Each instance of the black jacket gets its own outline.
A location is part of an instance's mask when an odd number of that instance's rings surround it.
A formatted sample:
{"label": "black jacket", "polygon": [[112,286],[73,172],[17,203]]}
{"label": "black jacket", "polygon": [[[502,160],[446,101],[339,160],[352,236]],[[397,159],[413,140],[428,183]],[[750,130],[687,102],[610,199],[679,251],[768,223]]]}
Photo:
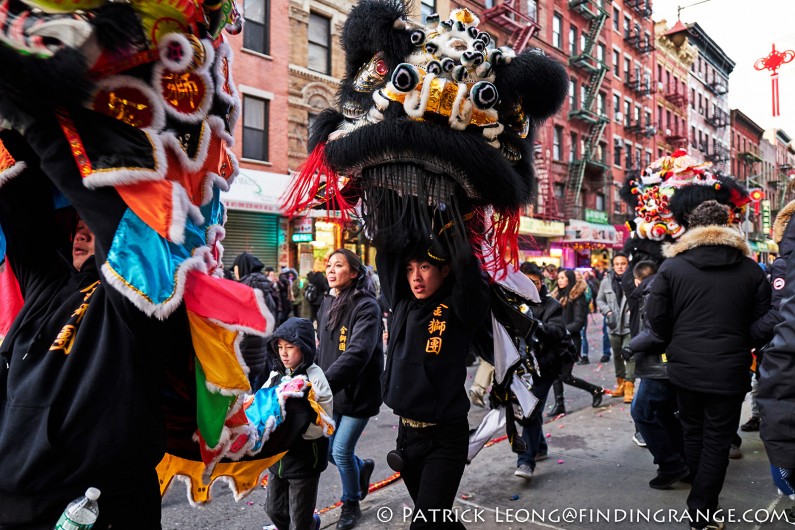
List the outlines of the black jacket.
{"label": "black jacket", "polygon": [[[574,343],[577,352],[581,352],[581,330],[585,325],[588,312],[588,307],[585,298],[585,290],[588,288],[584,281],[579,281],[570,289],[568,302],[562,309],[566,328],[569,332]],[[560,293],[558,292],[556,296],[556,300],[560,301]]]}
{"label": "black jacket", "polygon": [[[316,358],[315,335],[315,328],[310,320],[292,317],[276,329],[268,340],[270,361],[274,369],[274,374],[268,382],[268,386],[274,386],[282,376],[287,375],[287,371],[278,353],[278,340],[282,339],[299,347],[303,355],[302,363],[289,375],[305,375],[312,380],[313,370],[319,370],[316,364],[313,368]],[[327,468],[329,440],[325,435],[317,438],[307,439],[303,437],[297,437],[287,453],[282,459],[269,468],[271,472],[282,478],[289,479],[307,478],[317,476]],[[316,398],[322,389],[315,388]]]}
{"label": "black jacket", "polygon": [[326,376],[334,394],[334,413],[360,418],[368,418],[378,414],[382,401],[380,382],[384,364],[381,310],[374,295],[361,293],[345,310],[345,314],[336,329],[329,329],[329,315],[334,298],[331,294],[325,296],[318,313],[319,355],[319,364]]}
{"label": "black jacket", "polygon": [[541,300],[540,304],[530,306],[533,316],[541,322],[536,329],[535,335],[541,344],[541,351],[537,358],[541,374],[541,379],[552,381],[560,375],[564,353],[561,350],[561,343],[566,333],[566,323],[562,308],[559,302],[547,294],[546,288],[543,284],[539,294]]}
{"label": "black jacket", "polygon": [[782,300],[790,299],[795,289],[795,263],[789,260],[795,245],[795,223],[789,222],[795,210],[795,200],[783,208],[774,222],[774,239],[779,241],[780,256],[774,261],[772,272],[773,295],[772,312],[767,315],[773,325],[780,322],[770,343],[764,350],[759,371],[759,385],[757,399],[761,417],[760,436],[764,443],[770,462],[778,467],[795,468],[795,374],[795,307],[792,302],[781,305]]}
{"label": "black jacket", "polygon": [[[161,398],[165,363],[180,359],[189,363],[193,358],[185,310],[180,308],[165,321],[149,318],[118,292],[100,280],[96,263],[103,263],[125,206],[113,188],[87,189],[81,181],[68,144],[57,129],[46,138],[29,129],[29,134],[46,155],[47,173],[94,233],[96,258],[87,260],[78,272],[55,251],[60,245],[48,179],[40,172],[37,156],[27,151],[13,133],[2,132],[2,140],[18,160],[25,160],[29,169],[0,186],[0,223],[8,241],[7,257],[20,282],[25,304],[0,348],[0,494],[7,507],[9,498],[70,500],[79,497],[89,485],[98,487],[106,497],[121,496],[151,483],[156,465],[163,457],[166,439]],[[1,527],[8,513],[0,514]]]}
{"label": "black jacket", "polygon": [[632,337],[629,348],[634,352],[635,363],[635,375],[640,378],[662,380],[668,380],[667,369],[667,358],[664,353],[664,345],[662,339],[649,327],[646,313],[645,300],[651,291],[657,274],[649,276],[642,281],[633,292],[630,299],[636,308],[638,329],[632,332]]}
{"label": "black jacket", "polygon": [[489,291],[478,261],[467,250],[465,254],[462,250],[451,259],[451,273],[437,292],[428,299],[417,300],[410,290],[405,271],[409,255],[380,251],[376,258],[383,292],[393,312],[387,358],[387,366],[383,378],[384,401],[397,415],[418,421],[434,423],[450,423],[466,419],[470,404],[465,388],[466,376],[466,357],[474,336],[483,325],[489,313]]}
{"label": "black jacket", "polygon": [[730,227],[709,226],[690,229],[675,243],[664,248],[667,259],[661,266],[646,301],[646,310],[650,326],[666,344],[669,380],[675,385],[705,393],[726,394],[745,394],[750,388],[751,349],[754,345],[751,329],[754,322],[766,313],[770,303],[770,287],[764,273],[755,261],[748,257],[750,250],[740,234]]}

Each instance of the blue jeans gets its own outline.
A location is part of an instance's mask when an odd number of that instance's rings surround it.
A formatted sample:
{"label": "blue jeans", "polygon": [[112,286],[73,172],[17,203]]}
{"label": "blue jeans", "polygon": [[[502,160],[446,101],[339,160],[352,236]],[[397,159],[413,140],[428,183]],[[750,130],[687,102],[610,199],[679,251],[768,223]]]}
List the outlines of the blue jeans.
{"label": "blue jeans", "polygon": [[[536,407],[522,430],[522,438],[527,447],[526,451],[519,454],[517,460],[517,467],[523,465],[528,465],[533,471],[536,465],[535,461],[535,457],[539,451],[543,437],[542,427],[543,425],[543,418],[542,414],[545,408],[545,403],[550,389],[552,385],[552,381],[548,381],[542,380],[541,382],[534,384],[531,390],[533,394],[539,401]],[[507,413],[512,413],[510,406]],[[546,443],[544,439],[544,447]]]}
{"label": "blue jeans", "polygon": [[340,474],[342,485],[342,501],[358,501],[361,497],[359,485],[359,479],[363,461],[354,454],[356,444],[370,418],[357,418],[335,413],[334,418],[336,425],[335,433],[329,439],[329,461],[337,467]]}
{"label": "blue jeans", "polygon": [[[607,319],[603,317],[603,324],[602,328],[603,338],[603,356],[605,356],[609,359],[611,356],[611,346],[607,324]],[[616,352],[616,355],[620,355],[620,352]]]}
{"label": "blue jeans", "polygon": [[586,315],[584,327],[581,330],[581,343],[582,341],[581,354],[583,359],[587,359],[589,354],[589,346],[587,338],[588,315]]}
{"label": "blue jeans", "polygon": [[641,434],[661,473],[674,473],[686,467],[682,427],[676,415],[678,408],[676,388],[667,380],[646,379],[642,378],[635,393],[631,408],[631,413],[637,429]]}

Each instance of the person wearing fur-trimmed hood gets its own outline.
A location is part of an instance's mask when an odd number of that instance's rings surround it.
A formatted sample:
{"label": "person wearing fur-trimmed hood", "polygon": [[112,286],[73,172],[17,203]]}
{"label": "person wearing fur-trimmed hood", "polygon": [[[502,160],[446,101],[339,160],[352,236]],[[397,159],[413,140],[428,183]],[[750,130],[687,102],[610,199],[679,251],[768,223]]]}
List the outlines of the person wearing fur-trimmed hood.
{"label": "person wearing fur-trimmed hood", "polygon": [[305,376],[311,384],[314,400],[319,406],[320,421],[310,424],[303,436],[297,440],[281,460],[269,468],[266,505],[265,510],[276,528],[293,530],[313,528],[318,524],[312,520],[316,501],[320,475],[328,466],[329,427],[333,432],[333,395],[329,384],[321,368],[316,363],[315,331],[311,320],[292,317],[275,330],[268,343],[273,369],[265,386],[276,386],[286,378]]}
{"label": "person wearing fur-trimmed hood", "polygon": [[689,229],[675,243],[664,246],[664,254],[668,259],[662,264],[646,301],[646,309],[650,328],[665,342],[670,382],[676,386],[680,417],[684,434],[685,457],[694,481],[687,502],[692,528],[702,529],[712,522],[725,476],[732,437],[738,428],[742,403],[750,385],[751,350],[755,339],[751,330],[753,323],[765,314],[770,305],[770,286],[764,273],[750,256],[750,250],[742,235],[729,224],[729,209],[710,199],[698,206],[688,215]]}
{"label": "person wearing fur-trimmed hood", "polygon": [[774,480],[779,490],[792,498],[795,494],[791,472],[795,469],[795,438],[792,434],[795,423],[795,357],[792,345],[795,338],[795,317],[792,304],[782,303],[793,295],[795,269],[788,263],[795,246],[795,225],[792,221],[795,210],[794,200],[779,211],[773,226],[773,239],[778,243],[780,252],[771,267],[772,300],[771,308],[765,318],[764,331],[772,331],[775,326],[775,335],[764,349],[758,371],[759,383],[757,396],[760,424],[760,436],[765,445]]}

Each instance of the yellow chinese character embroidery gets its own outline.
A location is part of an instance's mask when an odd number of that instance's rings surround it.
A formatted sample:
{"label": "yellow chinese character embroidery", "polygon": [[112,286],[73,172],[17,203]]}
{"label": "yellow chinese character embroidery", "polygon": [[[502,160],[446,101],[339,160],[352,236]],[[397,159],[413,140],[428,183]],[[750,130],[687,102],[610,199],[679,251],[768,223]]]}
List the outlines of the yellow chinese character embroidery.
{"label": "yellow chinese character embroidery", "polygon": [[432,334],[438,331],[440,336],[445,331],[446,327],[446,321],[439,320],[435,319],[431,319],[429,323],[428,330],[429,333]]}
{"label": "yellow chinese character embroidery", "polygon": [[426,353],[439,354],[441,350],[442,346],[442,337],[430,337],[426,344]]}
{"label": "yellow chinese character embroidery", "polygon": [[437,317],[442,316],[442,308],[448,309],[446,308],[449,307],[443,304],[441,304],[434,310],[433,315]]}

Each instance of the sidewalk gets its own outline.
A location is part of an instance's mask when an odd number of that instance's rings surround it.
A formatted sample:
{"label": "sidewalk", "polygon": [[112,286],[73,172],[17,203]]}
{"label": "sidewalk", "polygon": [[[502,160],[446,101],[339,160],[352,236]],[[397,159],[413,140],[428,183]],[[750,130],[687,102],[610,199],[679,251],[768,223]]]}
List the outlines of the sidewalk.
{"label": "sidewalk", "polygon": [[[529,483],[514,476],[515,459],[506,441],[484,449],[466,469],[455,505],[460,510],[470,509],[468,529],[611,529],[615,527],[648,529],[687,528],[687,524],[671,517],[668,510],[676,510],[676,517],[681,517],[690,485],[679,483],[672,490],[660,491],[649,488],[648,481],[656,475],[651,455],[630,440],[634,430],[628,407],[614,399],[606,399],[607,406],[596,409],[583,409],[547,424],[549,459],[538,463],[535,476]],[[781,529],[794,527],[785,521],[769,522],[768,510],[783,515],[783,509],[795,503],[786,499],[779,499],[770,478],[769,465],[758,433],[743,433],[743,459],[731,460],[721,498],[721,507],[733,510],[738,522],[727,523],[727,529]],[[362,502],[363,516],[356,528],[361,530],[404,529],[410,525],[403,518],[413,504],[401,480],[372,493]],[[340,513],[338,509],[324,514],[322,528],[334,528]],[[744,516],[752,522],[740,522],[746,510],[753,510]],[[748,406],[746,402],[742,418],[747,418]],[[530,510],[535,510],[537,514],[533,523]],[[564,523],[564,517],[575,519]]]}

